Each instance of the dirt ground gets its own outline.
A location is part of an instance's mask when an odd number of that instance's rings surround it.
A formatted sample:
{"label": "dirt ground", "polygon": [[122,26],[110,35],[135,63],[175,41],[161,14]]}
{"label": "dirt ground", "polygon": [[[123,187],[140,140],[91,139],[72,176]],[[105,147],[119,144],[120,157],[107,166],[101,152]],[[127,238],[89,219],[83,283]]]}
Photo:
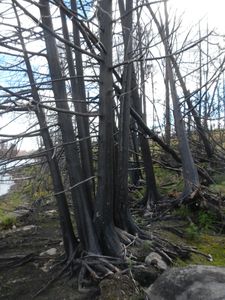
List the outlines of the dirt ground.
{"label": "dirt ground", "polygon": [[[60,271],[61,267],[58,263],[62,261],[63,251],[56,211],[53,203],[48,203],[33,210],[22,217],[17,225],[10,229],[0,231],[0,299],[16,300],[28,300],[33,298],[35,294],[47,284]],[[61,278],[49,286],[45,291],[34,299],[42,299],[67,300],[74,299],[96,299],[95,295],[87,290],[78,293],[75,280],[67,278]]]}
{"label": "dirt ground", "polygon": [[[49,283],[52,279],[56,278],[63,266],[63,249],[57,213],[54,201],[49,200],[36,206],[31,210],[24,210],[23,206],[19,210],[22,214],[14,227],[7,229],[1,229],[0,234],[0,299],[17,300],[26,300],[33,299],[36,294]],[[77,284],[77,279],[66,276],[58,278],[34,299],[74,300],[95,299],[107,300],[124,299],[144,299],[143,288],[136,292],[136,286],[130,284],[130,280],[121,279],[117,273],[117,277],[112,280],[108,278],[100,284],[100,288],[93,286],[86,288],[78,289]],[[202,235],[201,239],[193,240],[188,240],[183,237],[179,237],[171,232],[171,229],[179,229],[178,224],[182,225],[183,221],[177,221],[168,222],[170,221],[153,223],[150,227],[146,227],[150,232],[154,232],[176,244],[189,244],[204,253],[212,253],[213,261],[208,261],[205,256],[197,254],[193,254],[190,259],[185,262],[180,260],[174,262],[174,266],[183,266],[189,264],[204,264],[224,266],[225,262],[224,251],[225,235]],[[145,274],[143,270],[134,278],[139,282],[150,284],[156,279],[159,274],[152,269]],[[148,244],[144,243],[142,249],[136,248],[135,256],[141,258],[140,261],[144,261],[145,257],[149,254],[149,249]],[[102,293],[100,296],[100,289]]]}

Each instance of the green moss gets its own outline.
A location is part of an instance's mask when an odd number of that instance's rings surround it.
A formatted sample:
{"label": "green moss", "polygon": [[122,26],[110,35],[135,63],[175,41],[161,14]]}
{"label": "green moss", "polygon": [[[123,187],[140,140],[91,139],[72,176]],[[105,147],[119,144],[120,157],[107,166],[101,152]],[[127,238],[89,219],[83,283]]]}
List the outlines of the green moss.
{"label": "green moss", "polygon": [[215,192],[220,193],[224,195],[225,195],[225,181],[222,181],[222,182],[218,184],[214,184],[210,185],[210,189]]}
{"label": "green moss", "polygon": [[225,236],[216,236],[206,234],[202,234],[199,239],[200,240],[196,241],[189,242],[190,246],[195,247],[197,251],[201,252],[205,254],[210,254],[212,257],[212,261],[210,261],[205,257],[202,255],[193,253],[190,259],[184,261],[180,259],[177,259],[174,264],[174,266],[182,267],[191,264],[198,264],[216,266],[225,266]]}
{"label": "green moss", "polygon": [[201,237],[201,241],[195,245],[199,248],[197,249],[202,252],[207,254],[211,254],[213,258],[213,261],[211,262],[207,261],[207,264],[217,266],[225,266],[225,236],[220,236],[214,235],[216,236],[205,234],[204,233]]}

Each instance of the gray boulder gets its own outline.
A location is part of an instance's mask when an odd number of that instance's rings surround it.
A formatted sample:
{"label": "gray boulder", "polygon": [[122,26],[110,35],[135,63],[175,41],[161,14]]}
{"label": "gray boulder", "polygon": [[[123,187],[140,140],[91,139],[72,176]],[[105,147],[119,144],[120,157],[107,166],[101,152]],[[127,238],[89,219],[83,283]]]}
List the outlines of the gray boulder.
{"label": "gray boulder", "polygon": [[166,271],[150,286],[146,292],[148,299],[153,300],[225,300],[225,268],[219,267],[197,265],[184,268],[171,268]]}

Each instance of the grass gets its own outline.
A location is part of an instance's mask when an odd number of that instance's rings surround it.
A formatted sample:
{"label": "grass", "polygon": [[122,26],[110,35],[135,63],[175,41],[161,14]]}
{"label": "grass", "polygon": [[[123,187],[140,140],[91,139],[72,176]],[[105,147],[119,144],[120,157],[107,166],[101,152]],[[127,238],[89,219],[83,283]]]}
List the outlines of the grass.
{"label": "grass", "polygon": [[154,169],[156,180],[157,185],[159,188],[159,192],[163,194],[168,194],[175,197],[183,190],[183,184],[182,177],[177,172],[166,169],[158,165],[156,165],[155,164]]}
{"label": "grass", "polygon": [[2,223],[6,222],[7,218],[9,218],[9,213],[10,213],[16,209],[16,207],[17,207],[23,203],[20,193],[21,192],[15,191],[12,192],[7,195],[2,196],[0,202],[0,223]]}
{"label": "grass", "polygon": [[12,228],[14,224],[15,226],[16,222],[16,218],[8,215],[4,215],[1,217],[0,224],[0,228],[4,230]]}
{"label": "grass", "polygon": [[[16,169],[16,177],[30,177],[33,179],[20,180],[16,182],[9,192],[9,193],[1,197],[0,204],[0,223],[5,223],[9,222],[10,217],[10,213],[12,212],[19,206],[33,203],[36,199],[48,197],[52,188],[51,185],[51,179],[47,170],[42,170],[41,166],[36,165],[34,166],[29,166]],[[11,221],[14,222],[14,220]]]}
{"label": "grass", "polygon": [[220,174],[215,174],[213,177],[213,178],[215,182],[215,183],[210,185],[210,189],[215,192],[220,193],[224,196],[225,196],[225,174],[223,173],[218,173]]}
{"label": "grass", "polygon": [[212,261],[207,260],[205,257],[198,254],[192,254],[190,258],[190,259],[184,261],[180,259],[177,259],[174,264],[174,266],[181,267],[186,266],[191,264],[200,265],[222,266],[225,267],[225,236],[223,235],[217,236],[219,235],[202,234],[198,240],[199,241],[188,241],[188,244],[193,247],[197,248],[197,250],[205,254],[210,254],[212,257]]}

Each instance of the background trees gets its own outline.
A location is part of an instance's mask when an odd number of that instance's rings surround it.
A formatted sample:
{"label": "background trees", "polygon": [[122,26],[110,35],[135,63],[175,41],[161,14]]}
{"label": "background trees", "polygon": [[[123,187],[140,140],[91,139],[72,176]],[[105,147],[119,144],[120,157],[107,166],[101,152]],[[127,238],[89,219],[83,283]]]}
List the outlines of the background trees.
{"label": "background trees", "polygon": [[[181,199],[187,201],[199,190],[201,180],[198,176],[210,177],[197,166],[202,156],[207,156],[207,160],[220,158],[223,148],[216,147],[210,134],[210,125],[222,127],[220,119],[224,120],[223,57],[223,49],[219,49],[212,41],[219,37],[214,33],[198,33],[198,37],[179,35],[180,24],[170,18],[167,7],[164,2],[102,0],[97,3],[77,1],[19,1],[13,0],[6,4],[2,14],[4,33],[0,41],[2,59],[1,64],[2,79],[1,86],[1,114],[12,116],[12,112],[16,112],[19,117],[25,113],[31,115],[33,120],[33,127],[16,136],[8,135],[6,140],[15,140],[15,145],[22,137],[37,135],[41,137],[44,148],[34,154],[45,156],[52,177],[54,193],[57,202],[66,255],[69,260],[82,252],[122,257],[124,253],[123,245],[137,238],[150,238],[134,222],[130,209],[130,200],[129,187],[138,185],[144,178],[145,192],[141,204],[149,209],[155,208],[162,198],[158,191],[155,176],[152,155],[154,149],[163,149],[164,153],[156,158],[171,168],[181,166],[184,180],[184,189]],[[71,220],[70,199],[73,205],[75,220]],[[196,152],[196,140],[203,147],[199,153]],[[196,76],[200,77],[200,82],[192,82]],[[66,171],[61,167],[62,159],[65,163]],[[165,119],[161,109],[162,104],[165,108]],[[68,177],[69,187],[64,183]],[[199,54],[202,60],[199,67]]]}

